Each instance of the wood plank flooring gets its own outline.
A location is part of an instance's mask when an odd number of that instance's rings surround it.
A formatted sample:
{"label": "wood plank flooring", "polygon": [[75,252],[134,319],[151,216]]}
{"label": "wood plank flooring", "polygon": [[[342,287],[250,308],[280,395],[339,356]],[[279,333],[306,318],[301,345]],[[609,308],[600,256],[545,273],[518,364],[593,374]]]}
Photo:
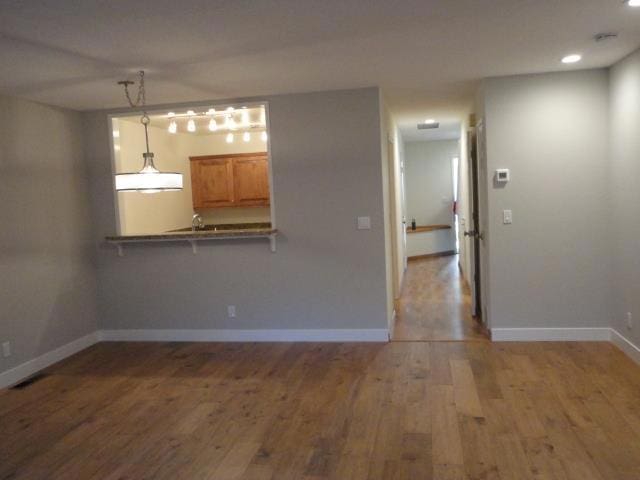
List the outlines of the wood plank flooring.
{"label": "wood plank flooring", "polygon": [[610,343],[579,343],[399,342],[384,344],[327,344],[101,343],[48,370],[46,376],[26,388],[0,391],[0,479],[130,480],[199,479],[287,480],[450,479],[533,480],[640,479],[640,369]]}
{"label": "wood plank flooring", "polygon": [[482,328],[471,315],[471,301],[470,292],[460,273],[458,266],[458,255],[452,256],[410,260],[405,277],[402,295],[396,305],[397,318],[393,336],[393,341],[486,341],[487,337]]}

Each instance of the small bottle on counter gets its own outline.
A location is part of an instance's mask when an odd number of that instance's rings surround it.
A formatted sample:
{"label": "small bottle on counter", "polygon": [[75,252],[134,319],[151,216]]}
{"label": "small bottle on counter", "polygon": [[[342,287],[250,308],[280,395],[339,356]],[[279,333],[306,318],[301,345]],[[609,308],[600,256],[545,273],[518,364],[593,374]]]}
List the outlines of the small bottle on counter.
{"label": "small bottle on counter", "polygon": [[416,222],[415,218],[413,218],[411,224],[411,229],[415,231],[416,229]]}

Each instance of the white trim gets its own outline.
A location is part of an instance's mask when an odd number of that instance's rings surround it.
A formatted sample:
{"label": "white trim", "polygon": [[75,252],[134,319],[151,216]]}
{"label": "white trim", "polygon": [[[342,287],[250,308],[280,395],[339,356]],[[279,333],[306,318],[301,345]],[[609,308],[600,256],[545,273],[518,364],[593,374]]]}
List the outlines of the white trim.
{"label": "white trim", "polygon": [[388,339],[390,342],[393,337],[397,320],[397,313],[395,308],[394,308],[392,313],[392,317],[390,326],[388,332]]}
{"label": "white trim", "polygon": [[513,341],[516,342],[524,341],[528,342],[539,341],[611,341],[611,329],[607,327],[598,328],[593,328],[491,328],[491,340],[495,342]]}
{"label": "white trim", "polygon": [[99,338],[103,341],[152,341],[195,342],[389,342],[389,329],[287,329],[253,330],[201,329],[175,330],[161,330],[151,329],[149,330],[104,330],[99,332]]}
{"label": "white trim", "polygon": [[611,331],[611,342],[619,348],[623,352],[635,362],[640,365],[640,347],[637,346],[628,339],[622,335],[616,330],[612,328]]}
{"label": "white trim", "polygon": [[58,348],[19,365],[0,374],[0,389],[12,386],[42,370],[99,342],[99,336],[98,332],[94,332],[64,345]]}
{"label": "white trim", "polygon": [[[197,330],[103,330],[87,335],[0,374],[0,389],[11,386],[47,367],[102,341],[135,341],[214,342],[389,342],[389,329],[363,329],[267,330]],[[513,341],[610,341],[640,366],[640,348],[613,328],[492,328],[492,342]]]}
{"label": "white trim", "polygon": [[276,242],[277,230],[270,229],[264,233],[240,235],[242,234],[220,234],[220,232],[210,234],[198,234],[198,237],[189,236],[190,234],[179,235],[179,234],[170,237],[159,235],[144,235],[140,237],[133,236],[129,237],[106,237],[106,242],[117,247],[118,256],[123,257],[124,255],[123,246],[127,244],[142,243],[165,243],[186,242],[190,244],[194,255],[198,254],[197,242],[206,242],[219,240],[226,241],[238,239],[244,239],[267,238],[270,242],[270,251],[276,253]]}

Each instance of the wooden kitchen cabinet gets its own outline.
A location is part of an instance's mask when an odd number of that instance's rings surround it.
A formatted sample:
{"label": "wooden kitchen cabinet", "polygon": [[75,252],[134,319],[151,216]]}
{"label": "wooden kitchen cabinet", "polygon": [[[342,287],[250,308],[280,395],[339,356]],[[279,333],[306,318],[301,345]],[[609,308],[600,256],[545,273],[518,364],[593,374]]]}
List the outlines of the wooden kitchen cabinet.
{"label": "wooden kitchen cabinet", "polygon": [[251,206],[252,205],[269,205],[269,190],[268,165],[267,157],[263,155],[249,157],[237,158],[233,160],[233,170],[234,192],[235,203],[239,205]]}
{"label": "wooden kitchen cabinet", "polygon": [[257,153],[217,155],[190,157],[193,207],[197,209],[225,207],[268,206],[270,202],[268,167],[268,161],[266,152]]}
{"label": "wooden kitchen cabinet", "polygon": [[191,159],[192,198],[194,208],[210,208],[232,206],[234,199],[233,168],[232,160],[227,158],[202,158],[197,160]]}

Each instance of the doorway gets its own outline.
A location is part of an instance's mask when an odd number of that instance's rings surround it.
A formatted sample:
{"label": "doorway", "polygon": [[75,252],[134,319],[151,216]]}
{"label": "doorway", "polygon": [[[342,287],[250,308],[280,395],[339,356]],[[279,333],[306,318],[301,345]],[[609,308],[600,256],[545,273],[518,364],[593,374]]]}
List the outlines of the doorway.
{"label": "doorway", "polygon": [[464,127],[459,123],[448,131],[456,132],[447,139],[442,132],[431,133],[432,138],[418,138],[409,135],[403,139],[404,165],[404,190],[406,197],[406,225],[408,266],[399,298],[396,304],[396,321],[392,341],[439,341],[486,340],[487,336],[481,321],[480,255],[479,250],[482,236],[479,232],[479,192],[478,149],[475,129]]}

